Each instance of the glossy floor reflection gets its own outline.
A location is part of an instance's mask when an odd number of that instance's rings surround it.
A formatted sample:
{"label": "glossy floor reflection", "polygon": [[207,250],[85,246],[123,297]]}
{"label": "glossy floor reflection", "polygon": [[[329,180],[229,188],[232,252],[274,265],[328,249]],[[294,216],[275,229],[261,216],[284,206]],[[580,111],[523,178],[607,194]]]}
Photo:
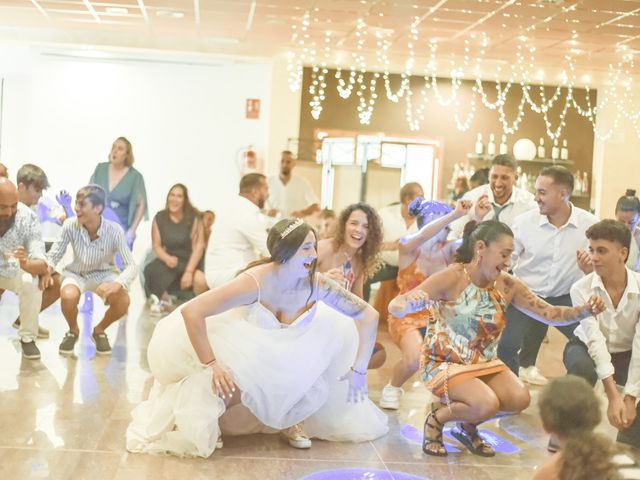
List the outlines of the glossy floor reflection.
{"label": "glossy floor reflection", "polygon": [[[206,460],[151,456],[127,453],[124,447],[124,435],[132,408],[145,397],[151,385],[146,359],[146,347],[154,326],[144,307],[142,293],[134,289],[129,317],[107,330],[114,353],[108,357],[95,357],[95,349],[90,339],[92,316],[82,316],[82,335],[76,347],[76,355],[70,358],[60,357],[57,350],[66,328],[57,304],[41,315],[41,324],[51,330],[51,339],[37,341],[43,355],[40,361],[22,360],[16,331],[10,326],[17,314],[17,299],[7,292],[3,297],[0,310],[0,479],[133,479],[152,478],[156,480],[173,478],[286,479],[385,480],[414,478],[433,479],[516,480],[530,478],[533,468],[546,458],[546,438],[537,417],[536,402],[538,390],[532,387],[533,405],[521,415],[497,418],[484,425],[502,452],[490,460],[468,454],[454,439],[446,438],[452,453],[446,458],[427,457],[421,452],[420,439],[426,392],[418,381],[406,385],[402,408],[397,412],[389,412],[390,433],[378,441],[355,444],[315,441],[312,449],[304,451],[292,449],[275,434],[224,438],[225,446]],[[550,344],[544,344],[539,364],[543,373],[553,376],[563,375],[561,356],[563,338],[552,332]],[[389,358],[384,367],[370,374],[370,394],[376,402],[399,351],[390,343],[383,324],[380,339],[386,345]],[[97,301],[93,317],[98,319],[104,307]],[[613,437],[613,429],[603,424],[602,430]]]}

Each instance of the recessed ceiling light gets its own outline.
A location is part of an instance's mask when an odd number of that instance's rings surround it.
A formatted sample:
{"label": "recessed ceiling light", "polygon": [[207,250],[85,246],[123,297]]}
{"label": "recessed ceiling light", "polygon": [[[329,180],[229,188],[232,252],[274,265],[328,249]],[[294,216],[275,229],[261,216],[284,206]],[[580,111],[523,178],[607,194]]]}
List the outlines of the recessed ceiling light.
{"label": "recessed ceiling light", "polygon": [[156,13],[157,16],[175,18],[183,18],[184,16],[184,12],[173,10],[167,10],[161,9],[163,10],[157,10]]}
{"label": "recessed ceiling light", "polygon": [[107,6],[109,7],[105,7],[105,12],[112,14],[121,15],[125,15],[129,13],[128,9],[124,7],[117,7]]}

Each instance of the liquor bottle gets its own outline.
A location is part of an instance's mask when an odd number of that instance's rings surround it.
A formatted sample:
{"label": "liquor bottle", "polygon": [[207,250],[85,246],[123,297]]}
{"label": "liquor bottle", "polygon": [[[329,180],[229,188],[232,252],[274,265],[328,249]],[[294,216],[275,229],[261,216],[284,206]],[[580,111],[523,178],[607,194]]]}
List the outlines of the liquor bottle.
{"label": "liquor bottle", "polygon": [[507,154],[508,152],[507,140],[506,135],[502,135],[501,140],[501,142],[499,146],[499,153],[502,154]]}
{"label": "liquor bottle", "polygon": [[560,153],[558,145],[558,142],[557,137],[554,141],[551,154],[551,157],[554,161],[559,159]]}
{"label": "liquor bottle", "polygon": [[561,160],[566,161],[568,161],[569,157],[568,149],[567,145],[567,141],[568,140],[564,139],[562,145],[561,151],[560,152],[560,156]]}
{"label": "liquor bottle", "polygon": [[583,174],[581,189],[581,192],[585,194],[588,194],[589,192],[589,184],[588,175],[586,171]]}
{"label": "liquor bottle", "polygon": [[487,147],[487,154],[490,156],[494,156],[496,151],[495,139],[494,134],[490,134],[489,139],[489,141]]}
{"label": "liquor bottle", "polygon": [[484,152],[484,147],[482,141],[482,135],[483,134],[479,133],[477,135],[477,139],[475,145],[475,150],[474,150],[476,155],[482,155]]}
{"label": "liquor bottle", "polygon": [[537,157],[541,159],[542,159],[546,158],[546,155],[544,143],[544,138],[540,137],[540,142],[537,148]]}

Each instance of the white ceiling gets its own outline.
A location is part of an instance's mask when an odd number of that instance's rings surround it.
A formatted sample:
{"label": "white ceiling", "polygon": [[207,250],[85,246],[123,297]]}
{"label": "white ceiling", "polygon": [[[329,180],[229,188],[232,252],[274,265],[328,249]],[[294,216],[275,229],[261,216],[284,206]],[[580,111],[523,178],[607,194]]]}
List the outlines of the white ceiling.
{"label": "white ceiling", "polygon": [[[369,35],[361,50],[369,67],[374,68],[376,47],[375,32],[390,41],[389,55],[393,69],[400,70],[408,53],[407,41],[411,22],[417,17],[418,42],[414,47],[419,60],[429,57],[429,40],[438,40],[438,56],[463,58],[466,38],[474,56],[483,38],[486,42],[485,55],[489,62],[512,64],[519,47],[535,47],[536,68],[559,70],[565,62],[564,55],[572,54],[579,72],[603,76],[611,64],[630,59],[636,50],[640,53],[640,0],[509,0],[243,0],[114,0],[107,2],[84,0],[0,0],[0,39],[10,41],[118,47],[260,57],[272,57],[284,54],[292,48],[292,25],[299,27],[306,10],[310,12],[307,46],[314,41],[321,46],[326,31],[330,31],[334,50],[349,54],[357,49],[356,25],[359,18],[363,20]],[[635,74],[635,66],[628,63],[629,73]]]}

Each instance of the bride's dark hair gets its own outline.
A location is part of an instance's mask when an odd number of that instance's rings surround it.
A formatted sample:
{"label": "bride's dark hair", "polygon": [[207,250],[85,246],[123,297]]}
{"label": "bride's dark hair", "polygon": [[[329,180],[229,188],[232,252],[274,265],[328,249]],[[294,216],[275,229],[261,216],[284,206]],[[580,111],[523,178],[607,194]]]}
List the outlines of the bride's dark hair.
{"label": "bride's dark hair", "polygon": [[[267,248],[271,257],[265,257],[249,263],[246,267],[238,272],[237,275],[257,266],[273,262],[281,264],[285,263],[293,257],[303,243],[309,232],[313,232],[317,250],[317,234],[313,228],[307,223],[303,222],[291,230],[283,237],[283,233],[300,220],[295,218],[286,218],[277,222],[270,230],[267,239]],[[313,264],[309,273],[309,277],[311,288],[311,294],[313,294],[313,281],[316,272],[317,260]]]}

